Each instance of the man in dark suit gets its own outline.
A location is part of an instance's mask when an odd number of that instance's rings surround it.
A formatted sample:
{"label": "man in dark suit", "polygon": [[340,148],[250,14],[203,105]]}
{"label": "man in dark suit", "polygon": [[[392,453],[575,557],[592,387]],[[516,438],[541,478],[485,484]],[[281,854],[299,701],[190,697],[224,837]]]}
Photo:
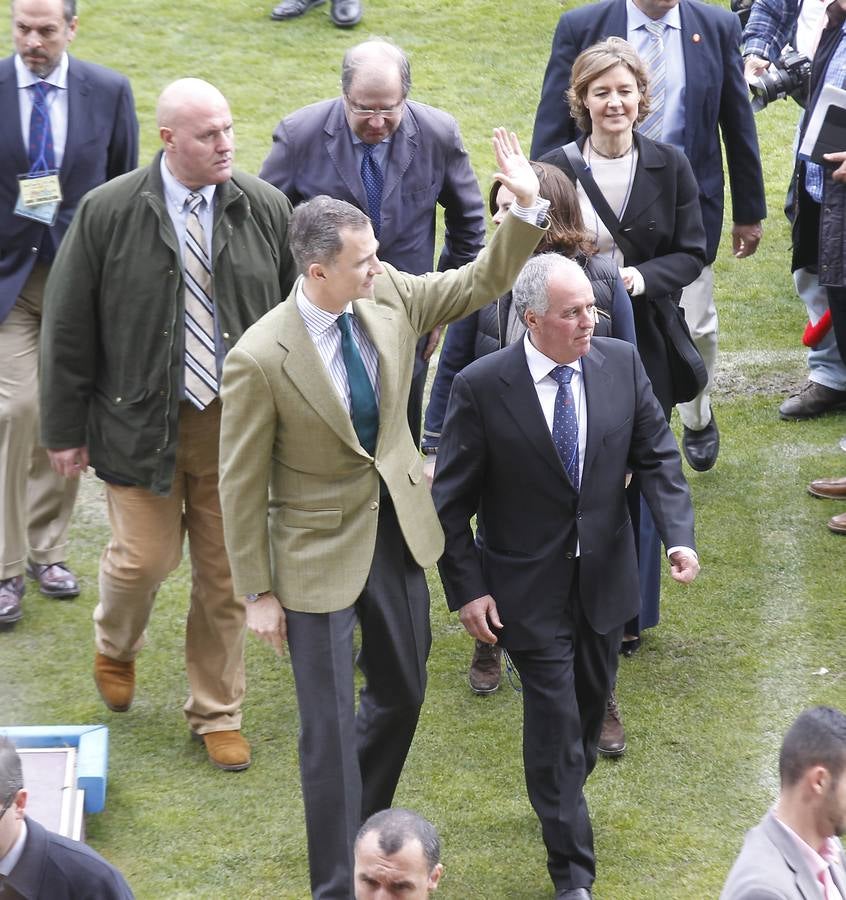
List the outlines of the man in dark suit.
{"label": "man in dark suit", "polygon": [[[524,701],[524,766],[529,797],[541,823],[557,898],[589,898],[595,871],[592,832],[582,788],[595,763],[598,741],[624,623],[638,611],[637,562],[625,491],[626,471],[637,471],[670,560],[674,579],[691,582],[700,568],[693,547],[693,512],[676,445],[635,349],[624,341],[591,339],[594,321],[592,288],[576,262],[548,253],[530,259],[514,286],[513,301],[528,330],[524,340],[480,359],[456,376],[441,439],[432,493],[447,540],[439,566],[448,602],[473,638],[503,645],[521,674]],[[469,522],[476,511],[484,523],[485,540],[480,550],[474,542]]]}
{"label": "man in dark suit", "polygon": [[[82,196],[92,188],[136,167],[138,128],[130,84],[124,76],[94,64],[70,58],[65,50],[76,34],[75,0],[15,0],[12,9],[15,54],[0,61],[0,111],[6,124],[0,132],[0,344],[0,497],[0,625],[20,620],[25,570],[38,581],[43,594],[59,598],[77,596],[79,586],[66,564],[67,532],[79,480],[63,478],[52,472],[44,449],[37,445],[38,415],[37,388],[38,354],[43,288],[54,256]],[[32,188],[44,191],[42,204],[33,203]]]}
{"label": "man in dark suit", "polygon": [[784,737],[779,759],[781,788],[778,800],[758,824],[747,833],[742,849],[729,874],[721,895],[721,900],[772,900],[778,898],[805,900],[846,897],[846,856],[839,838],[846,830],[846,716],[837,709],[820,706],[802,711]]}
{"label": "man in dark suit", "polygon": [[[455,120],[445,112],[407,99],[411,84],[410,64],[402,50],[383,40],[370,40],[348,50],[342,64],[342,97],[301,108],[281,121],[274,132],[271,150],[259,175],[284,192],[294,205],[321,194],[349,202],[369,215],[380,244],[380,259],[409,274],[424,274],[434,268],[436,211],[439,204],[444,210],[444,245],[436,268],[440,271],[456,268],[474,259],[485,242],[484,204]],[[419,341],[409,401],[409,421],[415,441],[419,444],[423,397],[428,360],[434,350],[441,328]]]}
{"label": "man in dark suit", "polygon": [[576,129],[564,96],[574,60],[582,50],[609,36],[625,37],[646,60],[652,38],[648,28],[658,26],[663,33],[659,55],[664,79],[663,123],[650,137],[673,144],[686,153],[696,177],[707,239],[707,265],[697,280],[687,287],[681,299],[692,335],[705,361],[709,380],[704,392],[689,403],[678,405],[684,427],[683,448],[689,464],[699,472],[713,467],[719,450],[719,432],[709,404],[717,353],[717,317],[713,294],[713,268],[722,228],[724,187],[720,135],[725,148],[733,207],[733,254],[739,258],[754,254],[761,236],[761,220],[766,216],[765,195],[756,131],[739,53],[741,30],[736,14],[698,0],[605,0],[569,11],[559,18],[536,116],[532,148],[533,159],[576,138]]}
{"label": "man in dark suit", "polygon": [[29,898],[36,900],[73,900],[84,897],[88,900],[132,900],[133,894],[120,872],[88,846],[49,831],[25,815],[28,793],[24,786],[21,760],[16,748],[8,738],[0,736],[0,895],[6,900]]}

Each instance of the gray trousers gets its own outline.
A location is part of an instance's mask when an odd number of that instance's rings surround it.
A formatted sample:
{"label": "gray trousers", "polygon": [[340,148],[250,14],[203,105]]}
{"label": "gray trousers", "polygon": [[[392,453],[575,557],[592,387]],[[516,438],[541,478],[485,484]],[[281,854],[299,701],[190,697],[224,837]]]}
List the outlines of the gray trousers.
{"label": "gray trousers", "polygon": [[[288,639],[300,716],[299,757],[305,813],[312,896],[317,900],[349,900],[353,895],[353,843],[360,824],[373,812],[390,807],[418,720],[426,685],[426,663],[431,643],[428,590],[424,574],[407,549],[389,498],[382,498],[375,549],[367,583],[353,607],[332,613],[306,613],[287,610]],[[361,627],[361,648],[356,661],[366,680],[355,710],[353,636],[356,620]]]}

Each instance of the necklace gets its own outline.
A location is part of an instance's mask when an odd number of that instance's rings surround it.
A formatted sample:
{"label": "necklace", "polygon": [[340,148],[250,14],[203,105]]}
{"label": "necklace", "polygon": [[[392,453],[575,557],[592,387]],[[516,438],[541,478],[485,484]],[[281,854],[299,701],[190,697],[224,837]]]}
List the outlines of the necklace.
{"label": "necklace", "polygon": [[594,144],[592,140],[589,140],[590,147],[590,151],[605,159],[618,159],[627,155],[631,152],[633,144],[631,142],[628,147],[620,153],[612,154],[608,154],[604,153]]}

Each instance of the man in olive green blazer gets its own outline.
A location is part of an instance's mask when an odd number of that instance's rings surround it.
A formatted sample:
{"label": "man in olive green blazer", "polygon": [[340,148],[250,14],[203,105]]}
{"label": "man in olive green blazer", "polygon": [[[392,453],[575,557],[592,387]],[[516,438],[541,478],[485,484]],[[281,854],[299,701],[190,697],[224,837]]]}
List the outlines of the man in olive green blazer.
{"label": "man in olive green blazer", "polygon": [[[347,899],[354,894],[352,848],[359,825],[372,813],[390,805],[414,733],[423,699],[430,642],[429,599],[423,569],[439,559],[443,538],[405,413],[417,339],[438,324],[463,317],[506,291],[539,241],[546,207],[537,198],[537,181],[515,138],[498,129],[494,141],[501,179],[517,196],[517,207],[476,261],[457,270],[420,276],[405,275],[377,259],[378,244],[366,215],[346,202],[319,196],[295,209],[290,228],[291,251],[303,274],[287,300],[252,326],[227,357],[223,372],[220,489],[227,547],[237,592],[248,596],[248,627],[280,653],[288,640],[300,708],[300,758],[313,897]],[[357,621],[361,627],[360,667],[367,681],[355,712],[352,634]]]}

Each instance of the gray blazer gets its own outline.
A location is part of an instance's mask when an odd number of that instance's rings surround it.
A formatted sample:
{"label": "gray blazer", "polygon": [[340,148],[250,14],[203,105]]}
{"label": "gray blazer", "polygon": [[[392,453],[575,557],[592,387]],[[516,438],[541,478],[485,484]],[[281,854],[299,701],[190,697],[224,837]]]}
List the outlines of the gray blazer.
{"label": "gray blazer", "polygon": [[[799,850],[788,834],[779,825],[772,812],[768,811],[760,823],[747,832],[742,849],[729,874],[719,900],[819,900],[820,890],[814,875],[808,868]],[[841,895],[846,896],[846,885],[836,871],[832,868],[832,876]],[[846,870],[846,857],[840,848],[840,865]]]}
{"label": "gray blazer", "polygon": [[[438,205],[443,206],[445,225],[444,245],[437,268],[441,271],[456,268],[475,259],[485,242],[484,203],[454,118],[443,111],[409,100],[400,125],[392,139],[385,175],[381,210],[380,259],[407,273],[422,274],[433,270],[435,238],[435,213]],[[274,131],[272,147],[259,175],[286,194],[294,206],[321,193],[344,200],[367,212],[367,200],[341,97],[304,107],[283,119]]]}

